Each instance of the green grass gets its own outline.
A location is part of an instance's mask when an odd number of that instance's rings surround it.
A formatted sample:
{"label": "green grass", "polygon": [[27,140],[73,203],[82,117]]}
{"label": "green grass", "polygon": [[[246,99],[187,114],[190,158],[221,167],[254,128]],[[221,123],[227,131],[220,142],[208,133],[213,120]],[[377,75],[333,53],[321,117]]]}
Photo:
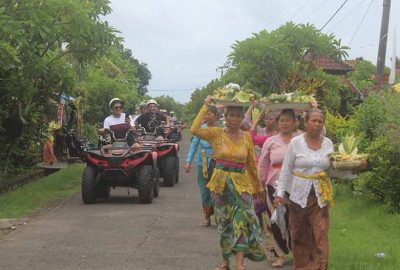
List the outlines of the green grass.
{"label": "green grass", "polygon": [[28,184],[14,191],[0,195],[0,218],[15,218],[26,217],[38,210],[42,209],[52,203],[59,201],[68,197],[80,190],[80,179],[83,169],[83,165],[79,164],[74,164],[62,170]]}
{"label": "green grass", "polygon": [[[335,186],[336,207],[330,210],[330,232],[329,236],[330,250],[330,265],[329,269],[342,270],[350,269],[371,270],[380,269],[378,270],[400,269],[400,214],[391,214],[385,206],[352,197],[349,185],[340,184]],[[381,259],[374,256],[378,253],[385,253],[386,257]]]}

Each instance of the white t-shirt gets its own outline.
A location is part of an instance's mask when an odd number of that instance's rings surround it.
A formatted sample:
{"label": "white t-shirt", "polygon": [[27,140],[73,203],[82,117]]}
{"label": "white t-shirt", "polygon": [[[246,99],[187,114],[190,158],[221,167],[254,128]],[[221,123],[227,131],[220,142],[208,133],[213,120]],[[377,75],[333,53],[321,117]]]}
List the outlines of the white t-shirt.
{"label": "white t-shirt", "polygon": [[[121,113],[120,116],[121,117],[114,117],[114,115],[111,115],[109,116],[104,120],[103,127],[104,128],[110,129],[111,126],[125,123],[125,113]],[[129,116],[130,118],[130,122],[131,126],[134,126],[134,122],[131,116]]]}

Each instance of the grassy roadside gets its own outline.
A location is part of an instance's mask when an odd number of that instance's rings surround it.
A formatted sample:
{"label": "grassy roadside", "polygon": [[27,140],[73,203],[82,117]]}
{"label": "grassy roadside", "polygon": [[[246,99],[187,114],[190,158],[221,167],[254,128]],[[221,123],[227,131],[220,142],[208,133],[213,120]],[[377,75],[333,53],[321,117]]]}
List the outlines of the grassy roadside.
{"label": "grassy roadside", "polygon": [[80,179],[83,168],[83,164],[74,164],[62,170],[38,180],[30,183],[14,191],[1,195],[0,196],[0,218],[16,218],[25,217],[45,207],[51,203],[64,199],[70,196],[80,190]]}
{"label": "grassy roadside", "polygon": [[[335,194],[337,206],[330,210],[330,232],[329,236],[330,248],[330,269],[344,270],[348,269],[355,270],[368,270],[372,269],[389,270],[400,268],[400,214],[390,214],[385,206],[352,197],[349,185],[340,184],[335,186]],[[385,258],[379,258],[374,255],[378,253],[385,253]]]}

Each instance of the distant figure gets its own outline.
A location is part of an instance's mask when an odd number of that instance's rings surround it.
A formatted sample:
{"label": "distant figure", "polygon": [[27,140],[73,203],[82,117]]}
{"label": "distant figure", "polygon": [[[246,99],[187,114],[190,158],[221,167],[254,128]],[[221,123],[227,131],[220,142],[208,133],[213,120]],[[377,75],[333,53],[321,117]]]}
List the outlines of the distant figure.
{"label": "distant figure", "polygon": [[41,133],[44,135],[43,160],[43,162],[52,165],[58,161],[54,153],[54,132],[59,129],[61,128],[61,126],[53,121],[51,121],[48,125],[44,132]]}

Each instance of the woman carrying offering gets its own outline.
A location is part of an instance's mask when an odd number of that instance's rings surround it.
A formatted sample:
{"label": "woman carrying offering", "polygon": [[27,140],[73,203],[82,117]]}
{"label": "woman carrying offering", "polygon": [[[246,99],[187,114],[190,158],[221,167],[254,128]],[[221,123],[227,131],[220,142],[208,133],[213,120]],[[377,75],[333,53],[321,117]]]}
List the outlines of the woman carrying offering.
{"label": "woman carrying offering", "polygon": [[[198,161],[197,173],[198,175],[198,184],[200,188],[204,217],[203,226],[211,226],[211,221],[210,217],[214,214],[214,210],[211,203],[211,195],[209,190],[206,185],[211,174],[209,167],[210,165],[210,161],[213,151],[210,144],[206,141],[194,136],[191,142],[187,158],[187,162],[185,166],[185,170],[188,174],[191,168],[191,164],[196,154],[198,148],[200,145],[200,152],[197,159]],[[204,128],[211,127],[215,127],[216,123],[219,118],[219,114],[217,108],[214,106],[210,106],[204,121],[207,122],[200,127]]]}
{"label": "woman carrying offering", "polygon": [[306,132],[292,139],[285,156],[278,182],[277,196],[274,200],[274,205],[277,206],[285,201],[285,192],[290,191],[289,202],[289,218],[291,241],[291,245],[294,261],[293,260],[294,269],[302,269],[323,270],[328,268],[328,238],[329,216],[328,206],[334,206],[332,187],[327,171],[330,166],[330,160],[328,155],[333,152],[333,145],[330,139],[321,135],[324,124],[324,115],[322,111],[317,109],[311,109],[306,113],[305,120],[305,126]]}
{"label": "woman carrying offering", "polygon": [[[295,112],[291,109],[283,109],[278,118],[279,133],[278,134],[267,139],[262,149],[261,155],[259,160],[258,167],[261,182],[265,185],[267,200],[267,214],[270,222],[272,214],[274,211],[274,207],[272,203],[274,199],[275,190],[277,182],[281,169],[284,157],[290,141],[291,141],[295,127]],[[276,259],[272,266],[278,268],[282,267],[284,263],[284,255],[289,253],[289,234],[286,229],[283,233],[278,226],[279,225],[269,222],[269,228],[272,234],[273,247]]]}
{"label": "woman carrying offering", "polygon": [[[252,137],[254,145],[255,145],[257,161],[261,153],[262,147],[266,139],[276,134],[276,117],[271,113],[266,112],[262,112],[256,120],[252,124],[251,120],[252,112],[255,107],[259,102],[251,98],[249,109],[246,111],[244,119],[242,123],[242,126],[248,127],[249,132]],[[264,124],[264,128],[260,128],[260,124]]]}
{"label": "woman carrying offering", "polygon": [[200,138],[209,142],[213,150],[212,162],[214,167],[213,173],[207,187],[211,191],[215,209],[216,220],[220,236],[220,244],[223,260],[223,264],[215,270],[229,270],[229,259],[232,255],[236,255],[236,270],[243,270],[244,257],[254,261],[260,261],[266,258],[262,249],[261,242],[263,241],[261,229],[253,208],[252,196],[256,194],[263,196],[263,188],[258,177],[255,157],[254,146],[249,134],[240,130],[240,126],[244,116],[242,107],[236,107],[228,106],[225,114],[226,128],[219,128],[215,127],[201,128],[201,122],[207,113],[211,98],[207,97],[204,102],[203,106],[194,121],[191,129],[192,133]]}

